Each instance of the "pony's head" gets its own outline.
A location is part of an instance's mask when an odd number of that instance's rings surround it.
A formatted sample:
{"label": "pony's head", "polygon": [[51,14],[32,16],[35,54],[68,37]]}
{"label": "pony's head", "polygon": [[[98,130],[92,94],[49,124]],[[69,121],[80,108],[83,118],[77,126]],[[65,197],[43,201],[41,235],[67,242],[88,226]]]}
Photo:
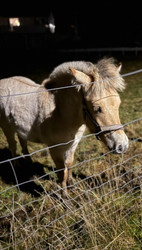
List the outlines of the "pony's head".
{"label": "pony's head", "polygon": [[100,60],[96,65],[90,63],[86,71],[78,69],[79,68],[70,67],[70,70],[74,78],[74,84],[76,84],[77,89],[82,92],[83,103],[84,109],[84,115],[86,124],[91,132],[95,132],[98,137],[107,145],[110,150],[115,150],[116,153],[122,153],[127,150],[129,145],[127,136],[126,135],[121,124],[119,116],[119,109],[121,101],[119,96],[118,91],[123,91],[125,88],[125,83],[123,79],[120,74],[121,64],[117,65],[115,64],[113,58]]}

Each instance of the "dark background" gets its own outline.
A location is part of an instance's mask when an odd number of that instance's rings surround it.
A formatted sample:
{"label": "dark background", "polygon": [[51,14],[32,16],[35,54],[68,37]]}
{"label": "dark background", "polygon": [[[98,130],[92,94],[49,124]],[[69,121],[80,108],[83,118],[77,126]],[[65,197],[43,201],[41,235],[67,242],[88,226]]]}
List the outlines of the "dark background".
{"label": "dark background", "polygon": [[[32,26],[30,23],[16,28],[11,32],[9,27],[0,27],[0,45],[1,63],[0,78],[18,74],[27,74],[27,72],[33,71],[45,67],[49,71],[58,64],[65,61],[74,60],[88,60],[95,61],[101,57],[106,56],[113,56],[120,60],[129,57],[133,58],[137,56],[137,57],[141,58],[142,42],[142,23],[141,2],[133,1],[111,1],[65,1],[57,1],[19,2],[14,5],[8,2],[1,6],[0,13],[0,18],[18,17],[22,20],[29,18],[34,18],[34,23]],[[52,14],[55,20],[56,29],[54,34],[50,33],[49,29],[45,28],[45,24],[49,23],[49,16]]]}

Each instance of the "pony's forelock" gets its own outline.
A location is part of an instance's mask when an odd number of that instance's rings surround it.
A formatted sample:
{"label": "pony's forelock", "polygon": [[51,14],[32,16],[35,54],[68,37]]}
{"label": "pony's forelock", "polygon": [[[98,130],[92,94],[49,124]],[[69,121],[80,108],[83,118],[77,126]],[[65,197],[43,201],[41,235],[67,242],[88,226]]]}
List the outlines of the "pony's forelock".
{"label": "pony's forelock", "polygon": [[114,59],[112,58],[105,58],[101,60],[95,65],[94,78],[94,83],[90,86],[88,94],[94,94],[95,91],[95,95],[100,95],[100,93],[104,92],[109,89],[113,89],[116,91],[121,92],[125,89],[126,85],[124,80],[120,74],[119,70],[119,66],[116,65]]}

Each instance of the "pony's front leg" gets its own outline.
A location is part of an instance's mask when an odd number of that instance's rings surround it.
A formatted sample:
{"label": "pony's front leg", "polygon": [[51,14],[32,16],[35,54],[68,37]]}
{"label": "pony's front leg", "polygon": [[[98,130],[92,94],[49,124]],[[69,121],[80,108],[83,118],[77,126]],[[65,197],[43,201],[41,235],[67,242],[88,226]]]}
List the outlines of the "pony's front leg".
{"label": "pony's front leg", "polygon": [[68,170],[65,166],[65,169],[58,172],[58,180],[60,184],[61,182],[61,188],[62,188],[61,192],[62,198],[66,199],[67,198],[68,198],[67,184],[68,174]]}
{"label": "pony's front leg", "polygon": [[50,149],[50,153],[52,157],[53,161],[54,160],[57,170],[58,182],[61,183],[61,194],[63,198],[67,198],[68,196],[67,187],[68,171],[67,166],[65,164],[64,157],[64,153],[59,147],[57,148]]}
{"label": "pony's front leg", "polygon": [[69,186],[72,186],[73,184],[72,170],[70,167],[72,166],[70,166],[68,170],[68,180],[67,181]]}
{"label": "pony's front leg", "polygon": [[72,186],[73,184],[72,169],[73,164],[74,160],[74,155],[76,148],[78,144],[78,143],[75,142],[66,152],[65,157],[65,166],[67,167],[68,171],[68,175],[67,179],[68,178],[67,180],[68,186]]}

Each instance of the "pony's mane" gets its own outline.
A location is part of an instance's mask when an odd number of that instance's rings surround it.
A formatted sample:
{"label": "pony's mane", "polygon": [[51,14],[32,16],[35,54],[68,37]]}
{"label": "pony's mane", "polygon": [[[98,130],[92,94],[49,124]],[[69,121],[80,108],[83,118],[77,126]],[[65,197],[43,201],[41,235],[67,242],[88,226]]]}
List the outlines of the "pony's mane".
{"label": "pony's mane", "polygon": [[50,75],[51,78],[55,76],[56,75],[57,77],[63,74],[67,74],[65,73],[69,74],[71,73],[69,69],[69,67],[72,67],[83,72],[87,74],[88,74],[91,68],[92,70],[94,66],[91,62],[81,61],[73,61],[71,62],[67,62],[63,63],[56,67]]}
{"label": "pony's mane", "polygon": [[96,95],[103,91],[110,89],[113,89],[117,91],[123,91],[125,88],[125,83],[123,79],[120,75],[119,72],[118,67],[115,63],[114,59],[112,58],[105,58],[101,60],[96,64],[94,64],[90,62],[80,61],[66,62],[58,66],[53,70],[48,79],[45,79],[42,84],[48,89],[48,87],[52,81],[54,83],[56,82],[57,86],[62,86],[71,84],[75,84],[77,83],[71,72],[70,67],[71,67],[84,73],[90,76],[91,76],[92,80],[93,83],[89,85],[88,90],[88,94],[92,94],[95,92]]}

